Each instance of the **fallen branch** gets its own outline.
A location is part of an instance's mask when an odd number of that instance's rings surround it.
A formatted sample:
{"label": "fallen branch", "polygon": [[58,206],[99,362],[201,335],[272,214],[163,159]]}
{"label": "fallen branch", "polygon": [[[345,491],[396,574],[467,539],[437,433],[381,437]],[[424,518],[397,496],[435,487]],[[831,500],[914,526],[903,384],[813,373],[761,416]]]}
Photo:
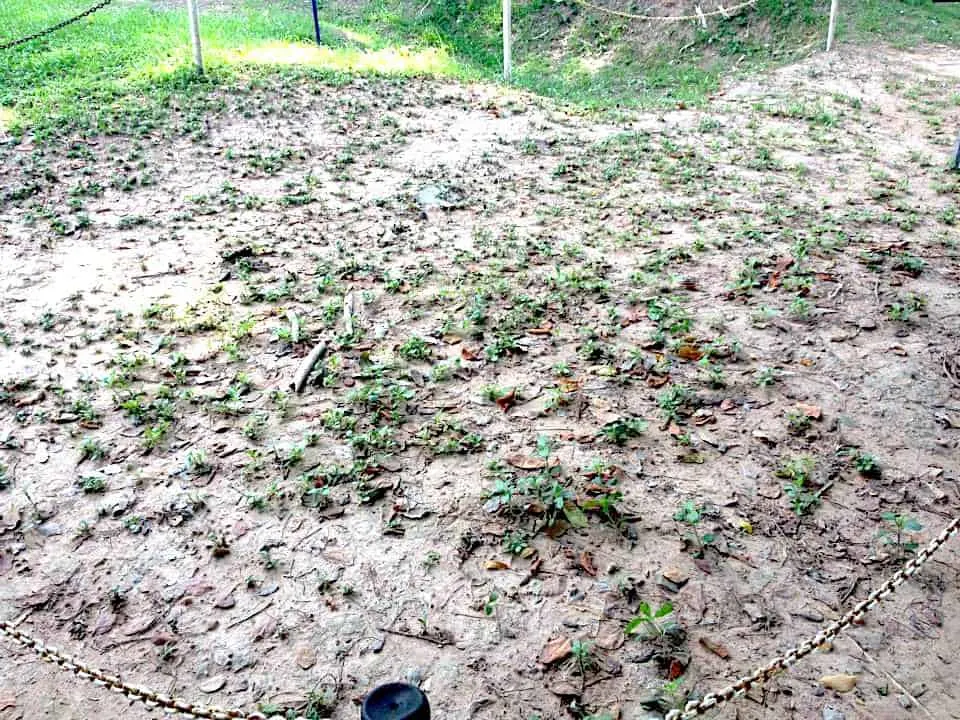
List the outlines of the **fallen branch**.
{"label": "fallen branch", "polygon": [[426,634],[419,634],[383,627],[377,629],[385,633],[409,638],[423,640],[431,643],[439,647],[444,647],[450,644],[450,642],[443,638],[434,637]]}
{"label": "fallen branch", "polygon": [[314,367],[320,360],[326,352],[327,346],[326,341],[320,341],[304,359],[298,369],[290,386],[297,394],[302,393],[306,385],[308,378]]}
{"label": "fallen branch", "polygon": [[266,610],[273,605],[273,600],[270,600],[256,610],[226,626],[226,629],[230,629],[248,621],[255,617]]}

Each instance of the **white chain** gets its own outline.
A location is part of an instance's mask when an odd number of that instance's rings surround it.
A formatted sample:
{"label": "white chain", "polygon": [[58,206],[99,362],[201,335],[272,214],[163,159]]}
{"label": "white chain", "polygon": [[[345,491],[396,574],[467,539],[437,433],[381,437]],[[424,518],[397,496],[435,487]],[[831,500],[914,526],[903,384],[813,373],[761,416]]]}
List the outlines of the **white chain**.
{"label": "white chain", "polygon": [[[18,629],[10,622],[0,621],[0,635],[4,635],[24,647],[32,651],[42,659],[55,664],[82,679],[88,680],[99,686],[108,688],[132,700],[141,702],[149,708],[160,708],[169,713],[178,714],[183,717],[201,720],[286,720],[285,716],[277,715],[269,717],[259,712],[248,713],[233,709],[225,709],[214,706],[199,705],[147,689],[135,686],[118,677],[90,667],[54,647],[49,647],[39,640]],[[308,720],[299,716],[296,720]]]}
{"label": "white chain", "polygon": [[664,720],[691,720],[724,703],[743,696],[753,687],[764,682],[792,665],[824,644],[833,640],[843,631],[860,620],[863,615],[888,596],[913,575],[960,529],[960,517],[955,517],[945,529],[878,588],[847,613],[811,638],[798,645],[783,655],[776,657],[763,666],[717,692],[707,694],[701,699],[687,703],[683,710],[671,710]]}
{"label": "white chain", "polygon": [[[824,644],[833,640],[843,631],[860,620],[865,614],[913,575],[960,529],[960,516],[953,519],[945,529],[883,584],[847,613],[814,636],[746,676],[717,692],[707,694],[701,699],[687,703],[683,710],[675,709],[667,713],[665,720],[691,720],[722,704],[746,694],[750,689],[783,671]],[[99,686],[105,687],[151,708],[160,708],[167,712],[199,720],[286,720],[283,716],[267,716],[260,712],[246,713],[239,710],[200,705],[129,684],[121,678],[87,666],[71,656],[45,644],[6,621],[0,621],[0,633],[33,652],[41,658]],[[307,720],[299,716],[296,720]]]}

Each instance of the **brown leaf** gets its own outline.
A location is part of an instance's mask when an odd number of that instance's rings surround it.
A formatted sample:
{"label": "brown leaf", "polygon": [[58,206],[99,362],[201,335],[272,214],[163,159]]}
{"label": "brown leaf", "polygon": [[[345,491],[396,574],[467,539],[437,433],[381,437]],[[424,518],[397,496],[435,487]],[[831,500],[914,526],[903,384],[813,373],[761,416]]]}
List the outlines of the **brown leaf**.
{"label": "brown leaf", "polygon": [[670,660],[667,672],[667,679],[672,681],[681,676],[685,671],[687,664],[682,658],[675,657],[670,659]]}
{"label": "brown leaf", "polygon": [[530,334],[537,335],[548,335],[552,333],[553,327],[552,323],[548,323],[540,327],[531,328],[526,331]]}
{"label": "brown leaf", "polygon": [[727,648],[722,644],[705,637],[700,637],[699,641],[706,649],[725,660],[729,658],[730,654]]}
{"label": "brown leaf", "polygon": [[620,648],[625,642],[625,634],[619,625],[612,625],[598,631],[596,642],[597,647],[607,650],[615,650]]}
{"label": "brown leaf", "polygon": [[670,567],[662,572],[663,578],[667,580],[678,588],[682,588],[689,580],[689,575],[679,568],[675,567]]}
{"label": "brown leaf", "polygon": [[768,289],[775,289],[779,286],[783,273],[794,264],[794,257],[786,256],[778,259],[775,267],[768,281]]}
{"label": "brown leaf", "polygon": [[821,407],[816,405],[803,403],[796,403],[796,410],[800,412],[807,417],[814,420],[819,420],[822,415]]}
{"label": "brown leaf", "polygon": [[731,412],[736,410],[736,403],[730,398],[724,398],[721,402],[719,407],[722,412],[727,413]]}
{"label": "brown leaf", "polygon": [[661,387],[671,380],[669,375],[658,376],[656,375],[649,375],[646,379],[646,383],[649,387],[653,388],[657,388]]}
{"label": "brown leaf", "polygon": [[682,359],[695,362],[700,360],[703,356],[703,352],[699,348],[699,347],[693,344],[681,344],[676,351],[676,355]]}
{"label": "brown leaf", "polygon": [[507,570],[511,569],[509,564],[500,560],[487,560],[484,564],[484,568],[488,570],[492,570],[496,571],[501,570]]}
{"label": "brown leaf", "polygon": [[18,408],[26,407],[37,403],[43,400],[45,396],[45,392],[42,390],[38,390],[30,394],[16,400],[15,406]]}
{"label": "brown leaf", "polygon": [[516,454],[505,457],[507,463],[514,467],[525,470],[543,469],[547,466],[546,459],[539,457],[520,454]]}
{"label": "brown leaf", "polygon": [[475,361],[479,359],[478,353],[465,346],[461,347],[461,348],[461,356],[463,360],[470,361]]}
{"label": "brown leaf", "polygon": [[579,555],[579,567],[583,569],[587,574],[593,577],[597,576],[597,570],[593,564],[590,552],[584,551]]}
{"label": "brown leaf", "polygon": [[542,664],[548,665],[564,659],[571,655],[572,651],[572,641],[568,638],[561,637],[550,641],[545,645],[541,653],[539,660]]}
{"label": "brown leaf", "polygon": [[496,403],[501,410],[505,412],[511,408],[516,402],[516,389],[512,389],[496,399]]}

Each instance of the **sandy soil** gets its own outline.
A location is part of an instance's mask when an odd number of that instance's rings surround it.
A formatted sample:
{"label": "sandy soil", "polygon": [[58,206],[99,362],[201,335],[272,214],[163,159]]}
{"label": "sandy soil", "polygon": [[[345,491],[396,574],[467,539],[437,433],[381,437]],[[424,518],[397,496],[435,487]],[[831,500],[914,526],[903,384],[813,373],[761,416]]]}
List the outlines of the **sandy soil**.
{"label": "sandy soil", "polygon": [[[0,253],[4,346],[0,347],[0,614],[47,641],[143,685],[217,705],[357,717],[357,699],[378,683],[402,678],[422,684],[440,718],[645,718],[683,698],[715,689],[806,637],[859,601],[958,511],[958,210],[960,176],[944,170],[960,117],[952,53],[934,48],[911,54],[882,50],[840,52],[729,88],[708,107],[594,122],[525,96],[431,82],[358,80],[344,87],[273,87],[230,98],[199,139],[102,137],[43,147],[28,141],[1,149]],[[960,559],[954,543],[855,630],[764,688],[716,713],[717,718],[955,718]],[[0,718],[138,718],[146,712],[7,646],[0,670]],[[674,629],[659,641],[623,633],[641,603],[672,603]],[[297,396],[287,389],[302,358],[320,339],[329,343],[323,380]],[[810,463],[798,516],[785,492],[784,463],[806,456]],[[822,675],[856,675],[856,689],[840,695],[821,686]],[[887,512],[923,525],[895,542]],[[674,518],[687,501],[702,518],[695,528]],[[514,490],[510,502],[490,501],[499,481]],[[615,436],[636,418],[648,421],[644,432]],[[589,500],[617,501],[606,516]],[[581,640],[579,661],[562,642]]]}

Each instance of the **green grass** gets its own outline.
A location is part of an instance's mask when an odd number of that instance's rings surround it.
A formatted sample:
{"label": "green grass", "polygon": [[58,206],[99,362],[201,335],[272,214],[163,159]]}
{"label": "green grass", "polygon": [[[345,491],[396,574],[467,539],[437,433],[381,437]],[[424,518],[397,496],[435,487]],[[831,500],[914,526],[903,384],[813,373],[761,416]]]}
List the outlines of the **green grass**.
{"label": "green grass", "polygon": [[[202,80],[192,73],[184,9],[160,9],[148,3],[111,6],[47,38],[0,54],[0,122],[15,132],[30,128],[41,138],[66,132],[137,135],[160,130],[190,134],[202,131],[204,115],[238,103],[238,93],[218,91],[266,85],[278,93],[298,79],[336,83],[356,74],[425,75],[495,80],[501,76],[500,0],[466,0],[406,6],[403,0],[374,0],[351,10],[323,9],[323,47],[315,46],[308,6],[254,3],[230,12],[204,11],[201,22],[208,73]],[[691,24],[670,26],[660,34],[641,24],[584,10],[573,3],[533,0],[515,6],[515,85],[587,109],[702,104],[731,70],[751,70],[786,61],[817,46],[825,32],[826,0],[759,0],[755,9],[726,20],[712,20],[705,30]],[[866,0],[844,4],[838,42],[886,41],[903,47],[926,41],[960,44],[960,5],[934,5],[928,0]],[[90,0],[5,0],[0,42],[47,26],[86,8]]]}

